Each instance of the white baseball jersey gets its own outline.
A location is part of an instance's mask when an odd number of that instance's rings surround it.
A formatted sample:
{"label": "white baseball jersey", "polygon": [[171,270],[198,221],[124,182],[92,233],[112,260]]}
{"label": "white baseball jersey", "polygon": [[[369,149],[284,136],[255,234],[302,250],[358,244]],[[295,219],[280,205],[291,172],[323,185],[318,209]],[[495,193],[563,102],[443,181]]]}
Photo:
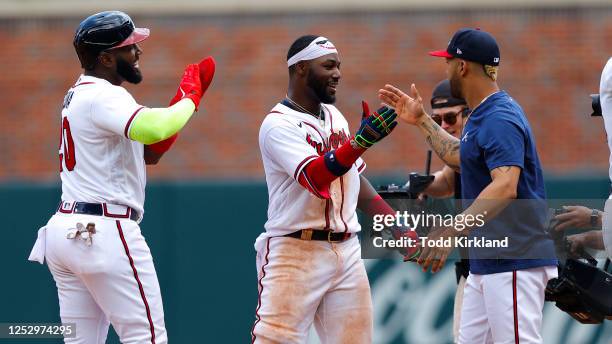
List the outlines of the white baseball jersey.
{"label": "white baseball jersey", "polygon": [[360,157],[347,173],[332,182],[329,188],[331,199],[322,199],[312,194],[297,181],[305,166],[310,162],[348,141],[350,137],[347,121],[338,109],[331,105],[322,105],[326,120],[322,121],[309,114],[296,111],[280,103],[271,110],[262,123],[259,134],[259,142],[269,195],[268,220],[265,225],[266,231],[258,237],[255,244],[256,249],[262,245],[266,238],[285,235],[303,229],[330,229],[336,232],[357,232],[361,230],[356,213],[356,209],[360,187],[360,174],[365,168],[365,163]]}
{"label": "white baseball jersey", "polygon": [[[605,128],[607,135],[608,144],[610,151],[610,159],[609,176],[612,183],[612,58],[610,58],[604,68],[601,76],[599,93],[600,95],[600,101]],[[611,194],[605,204],[602,231],[604,246],[609,257],[612,258],[612,194]]]}
{"label": "white baseball jersey", "polygon": [[600,101],[605,128],[607,135],[608,144],[610,151],[610,161],[609,176],[612,183],[612,58],[610,58],[604,68],[601,75],[599,92],[600,96]]}
{"label": "white baseball jersey", "polygon": [[143,108],[123,87],[113,85],[109,81],[95,77],[82,75],[65,96],[62,113],[62,132],[59,150],[62,187],[62,201],[73,201],[117,204],[133,207],[142,217],[145,194],[146,170],[144,158],[144,144],[128,139],[129,127],[137,113]]}

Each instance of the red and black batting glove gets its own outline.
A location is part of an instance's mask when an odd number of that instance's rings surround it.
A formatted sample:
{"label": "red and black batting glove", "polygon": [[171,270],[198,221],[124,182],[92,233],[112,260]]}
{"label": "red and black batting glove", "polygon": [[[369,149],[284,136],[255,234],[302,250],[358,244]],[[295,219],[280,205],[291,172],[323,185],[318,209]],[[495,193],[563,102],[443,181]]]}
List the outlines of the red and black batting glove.
{"label": "red and black batting glove", "polygon": [[397,115],[393,109],[385,106],[372,113],[371,114],[367,102],[362,101],[362,109],[363,109],[361,125],[355,134],[353,141],[356,145],[366,150],[376,143],[380,141],[385,137],[390,134],[397,124],[396,119]]}

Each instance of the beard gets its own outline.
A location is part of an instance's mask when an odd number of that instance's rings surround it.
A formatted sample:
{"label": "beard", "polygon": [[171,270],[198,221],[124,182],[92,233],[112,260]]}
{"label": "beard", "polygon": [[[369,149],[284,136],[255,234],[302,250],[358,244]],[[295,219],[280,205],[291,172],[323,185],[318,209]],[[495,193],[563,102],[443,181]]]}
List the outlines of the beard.
{"label": "beard", "polygon": [[465,99],[464,98],[462,94],[462,89],[459,78],[454,75],[452,75],[449,79],[450,88],[451,96],[455,98],[461,99]]}
{"label": "beard", "polygon": [[327,93],[327,80],[323,81],[315,78],[314,73],[310,71],[307,78],[307,85],[312,91],[321,103],[329,104],[333,104],[336,100],[336,96],[331,94]]}
{"label": "beard", "polygon": [[129,63],[124,59],[118,56],[117,61],[117,72],[122,78],[128,82],[133,84],[137,84],[141,82],[143,78],[140,70]]}

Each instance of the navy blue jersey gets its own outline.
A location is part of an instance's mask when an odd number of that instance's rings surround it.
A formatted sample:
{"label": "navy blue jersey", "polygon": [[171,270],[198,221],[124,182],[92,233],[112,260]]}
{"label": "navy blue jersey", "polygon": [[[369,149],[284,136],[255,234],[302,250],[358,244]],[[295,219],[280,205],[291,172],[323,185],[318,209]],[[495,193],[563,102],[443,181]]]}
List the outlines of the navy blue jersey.
{"label": "navy blue jersey", "polygon": [[495,218],[480,228],[473,228],[468,238],[501,239],[508,237],[509,243],[507,248],[486,249],[473,247],[469,249],[470,272],[477,274],[488,274],[557,264],[553,243],[546,231],[547,206],[542,171],[531,129],[522,109],[505,91],[499,91],[492,95],[476,108],[470,116],[461,137],[460,154],[462,197],[466,209],[492,181],[490,171],[501,166],[517,166],[521,168],[517,191],[518,201],[514,201]]}

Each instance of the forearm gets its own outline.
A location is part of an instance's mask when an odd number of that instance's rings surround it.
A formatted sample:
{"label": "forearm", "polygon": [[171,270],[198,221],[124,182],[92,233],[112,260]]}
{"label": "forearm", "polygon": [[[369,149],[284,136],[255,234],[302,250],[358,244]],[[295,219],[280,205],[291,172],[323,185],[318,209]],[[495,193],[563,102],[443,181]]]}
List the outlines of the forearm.
{"label": "forearm", "polygon": [[360,177],[360,191],[358,197],[358,201],[357,208],[367,215],[372,216],[378,214],[395,214],[395,212],[388,204],[378,193],[367,179],[362,174]]}
{"label": "forearm", "polygon": [[595,210],[597,213],[596,228],[601,229],[603,228],[603,216],[604,212],[596,209]]}
{"label": "forearm", "polygon": [[144,158],[146,165],[156,165],[164,154],[166,152],[156,152],[155,150],[151,149],[149,145],[145,145],[144,148]]}
{"label": "forearm", "polygon": [[456,138],[448,133],[433,121],[430,116],[424,115],[417,121],[417,126],[425,137],[427,142],[432,149],[449,167],[456,171],[460,171],[460,155],[459,153],[460,141]]}
{"label": "forearm", "polygon": [[584,246],[594,249],[599,250],[605,250],[605,248],[603,240],[603,235],[602,231],[594,230],[593,231],[585,232],[584,235]]}
{"label": "forearm", "polygon": [[[516,197],[516,191],[512,191],[507,184],[500,180],[499,181],[493,180],[478,196],[470,206],[461,213],[463,219],[466,219],[468,214],[475,217],[481,218],[485,223],[494,218],[506,208]],[[464,223],[458,227],[456,224],[455,228],[466,228],[462,231],[462,235],[468,235],[471,229],[470,225],[474,226],[474,220],[469,223]]]}
{"label": "forearm", "polygon": [[[434,173],[434,179],[432,183],[424,190],[424,193],[430,196],[435,197],[447,197],[451,196],[454,192],[454,178],[453,171],[449,166],[445,166],[443,170]],[[446,175],[449,173],[451,174],[450,178]]]}
{"label": "forearm", "polygon": [[129,135],[130,139],[146,144],[151,144],[165,140],[175,134],[184,127],[193,114],[195,109],[195,103],[190,99],[186,98],[167,108],[146,108],[140,111],[130,128]]}

